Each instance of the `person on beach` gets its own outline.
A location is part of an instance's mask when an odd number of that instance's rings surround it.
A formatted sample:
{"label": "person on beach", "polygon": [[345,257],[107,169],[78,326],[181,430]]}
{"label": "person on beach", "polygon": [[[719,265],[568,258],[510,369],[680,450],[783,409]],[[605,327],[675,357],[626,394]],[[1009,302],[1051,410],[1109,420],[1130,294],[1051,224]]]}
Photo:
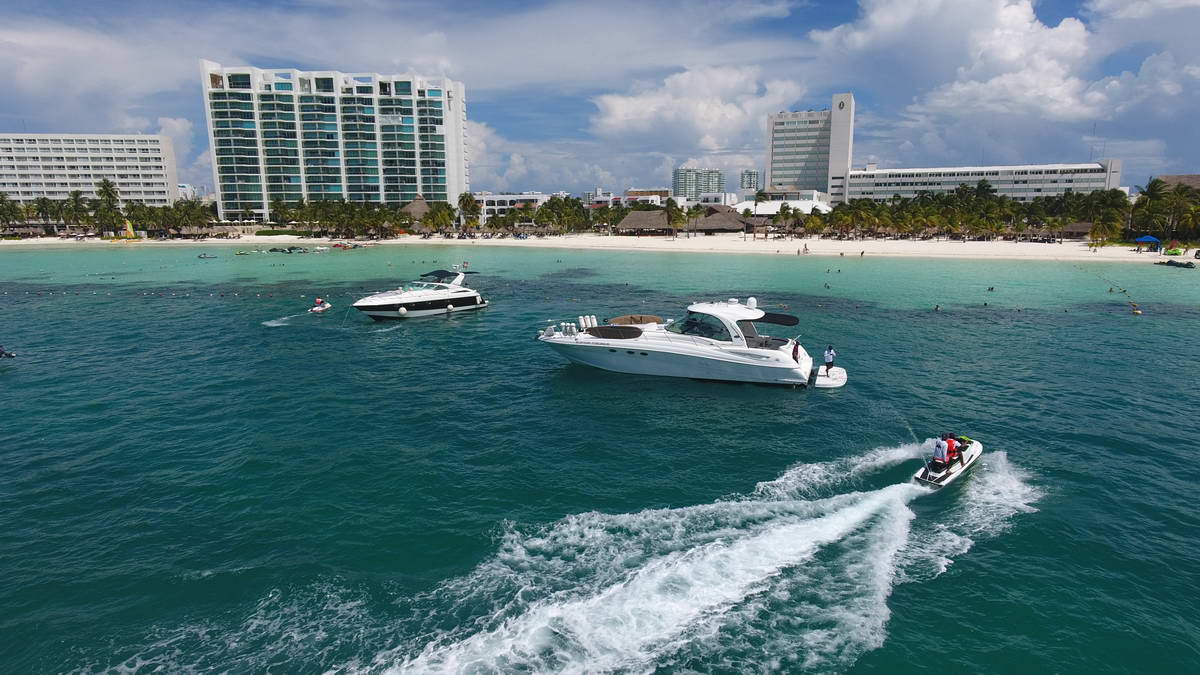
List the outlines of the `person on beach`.
{"label": "person on beach", "polygon": [[826,375],[828,376],[833,366],[836,355],[836,352],[830,343],[824,353],[824,363]]}

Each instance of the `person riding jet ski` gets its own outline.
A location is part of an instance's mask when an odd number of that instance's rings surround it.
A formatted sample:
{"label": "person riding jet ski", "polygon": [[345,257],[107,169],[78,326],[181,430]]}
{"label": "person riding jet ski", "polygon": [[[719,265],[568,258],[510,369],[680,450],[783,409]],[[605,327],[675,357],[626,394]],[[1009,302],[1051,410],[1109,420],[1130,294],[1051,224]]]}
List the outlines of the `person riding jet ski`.
{"label": "person riding jet ski", "polygon": [[961,464],[963,463],[961,444],[955,435],[951,433],[943,433],[939,440],[946,445],[947,464],[957,461]]}

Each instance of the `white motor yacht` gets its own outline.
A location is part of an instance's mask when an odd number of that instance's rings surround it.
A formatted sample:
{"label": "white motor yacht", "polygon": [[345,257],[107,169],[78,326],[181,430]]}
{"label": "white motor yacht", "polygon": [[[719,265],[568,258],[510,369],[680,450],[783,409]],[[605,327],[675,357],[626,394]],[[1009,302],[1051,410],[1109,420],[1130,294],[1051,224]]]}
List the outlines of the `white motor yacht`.
{"label": "white motor yacht", "polygon": [[547,326],[537,337],[570,361],[616,372],[701,379],[804,386],[838,387],[847,381],[844,369],[835,367],[828,374],[823,367],[814,372],[812,358],[796,339],[773,337],[759,333],[759,324],[794,326],[800,322],[796,316],[766,312],[758,307],[752,296],[744,304],[736,300],[691,304],[684,319],[666,322],[653,315],[629,315],[613,319],[601,326],[594,316],[580,316],[578,322]]}
{"label": "white motor yacht", "polygon": [[476,291],[462,285],[465,275],[477,273],[472,271],[459,271],[456,265],[453,271],[437,270],[421,275],[422,279],[431,278],[436,281],[416,281],[408,283],[397,289],[378,293],[358,300],[352,306],[377,320],[419,317],[479,309],[487,306],[488,302]]}

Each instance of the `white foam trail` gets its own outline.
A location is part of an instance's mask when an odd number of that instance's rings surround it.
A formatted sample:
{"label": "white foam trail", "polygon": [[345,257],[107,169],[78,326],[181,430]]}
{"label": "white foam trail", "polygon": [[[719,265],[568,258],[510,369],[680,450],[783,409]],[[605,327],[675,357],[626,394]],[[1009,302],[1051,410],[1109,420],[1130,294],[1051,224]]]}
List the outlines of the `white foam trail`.
{"label": "white foam trail", "polygon": [[267,321],[262,322],[262,326],[274,327],[283,326],[288,324],[290,320],[299,317],[304,316],[309,313],[307,311],[302,313],[287,316]]}
{"label": "white foam trail", "polygon": [[928,439],[920,444],[913,443],[892,447],[876,448],[864,454],[844,457],[829,461],[799,464],[789,468],[784,474],[773,480],[758,483],[752,496],[756,499],[793,499],[812,496],[821,490],[855,481],[870,473],[910,460],[931,455],[934,439]]}
{"label": "white foam trail", "polygon": [[[812,518],[787,517],[739,537],[723,538],[657,555],[620,580],[569,600],[554,596],[538,601],[494,628],[459,640],[437,641],[426,646],[418,656],[399,665],[398,670],[458,672],[524,669],[575,672],[649,667],[660,654],[679,648],[673,641],[698,625],[710,624],[752,594],[770,587],[774,578],[790,568],[803,565],[825,546],[843,539],[883,511],[905,509],[905,503],[925,490],[901,483],[873,492],[839,496],[820,505],[827,512]],[[743,505],[724,503],[726,510],[739,510]],[[885,587],[890,588],[890,562],[887,566]],[[904,536],[885,548],[896,550]],[[878,626],[887,620],[879,616]]]}
{"label": "white foam trail", "polygon": [[935,577],[946,571],[955,557],[969,551],[979,538],[990,538],[998,535],[1011,526],[1013,517],[1019,513],[1037,512],[1035,504],[1043,495],[1043,490],[1029,483],[1030,473],[1010,463],[1006,451],[986,451],[971,475],[964,478],[967,482],[959,499],[916,531],[902,555],[902,581],[922,580]]}

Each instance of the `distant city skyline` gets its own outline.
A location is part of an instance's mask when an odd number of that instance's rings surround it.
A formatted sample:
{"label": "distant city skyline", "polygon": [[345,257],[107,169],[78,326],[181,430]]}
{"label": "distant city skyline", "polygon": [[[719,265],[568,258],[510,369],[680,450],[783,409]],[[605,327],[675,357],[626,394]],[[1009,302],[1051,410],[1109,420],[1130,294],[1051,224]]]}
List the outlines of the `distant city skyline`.
{"label": "distant city skyline", "polygon": [[[200,57],[237,65],[388,73],[410,71],[461,81],[473,93],[467,130],[473,190],[584,190],[594,186],[661,185],[677,166],[711,166],[733,177],[745,168],[766,168],[766,115],[814,106],[838,92],[853,91],[859,105],[854,165],[876,162],[881,168],[1088,162],[1105,156],[1124,160],[1125,183],[1140,186],[1152,175],[1200,171],[1200,140],[1191,122],[1200,106],[1200,51],[1191,30],[1200,23],[1200,6],[1193,0],[929,0],[866,0],[856,3],[749,0],[721,6],[698,2],[632,3],[545,2],[507,7],[498,14],[493,3],[467,2],[438,7],[379,3],[185,2],[151,5],[90,6],[67,0],[8,7],[0,33],[0,60],[9,76],[0,106],[0,133],[147,133],[171,136],[179,160],[179,182],[209,186],[213,173],[195,64]],[[615,16],[622,18],[622,32],[610,30]]]}

